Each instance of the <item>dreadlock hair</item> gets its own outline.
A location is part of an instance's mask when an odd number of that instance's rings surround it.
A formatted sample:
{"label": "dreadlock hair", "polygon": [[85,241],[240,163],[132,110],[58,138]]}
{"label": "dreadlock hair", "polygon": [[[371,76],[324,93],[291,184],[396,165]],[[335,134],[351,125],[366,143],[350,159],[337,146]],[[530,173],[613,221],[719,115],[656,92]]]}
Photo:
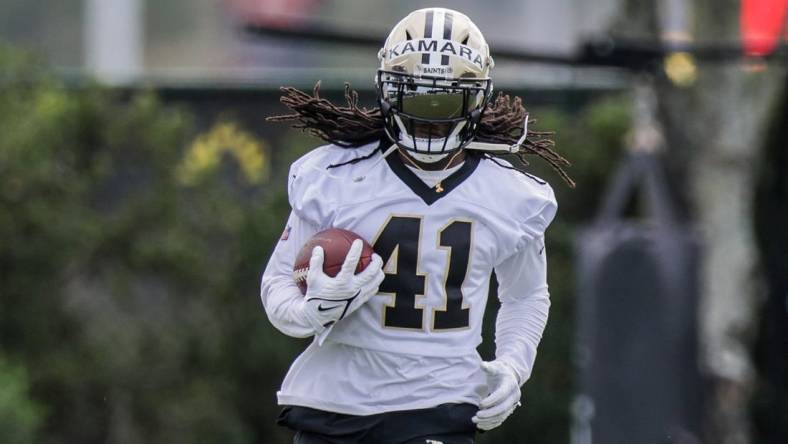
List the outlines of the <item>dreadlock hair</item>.
{"label": "dreadlock hair", "polygon": [[[266,121],[279,122],[294,122],[293,127],[305,131],[327,142],[346,148],[357,147],[380,140],[389,140],[384,129],[383,117],[378,107],[370,109],[358,106],[358,93],[345,83],[344,96],[348,106],[338,106],[319,96],[320,82],[316,82],[312,95],[292,87],[281,87],[282,95],[280,101],[294,113],[268,117]],[[528,114],[519,97],[512,98],[499,92],[495,99],[488,104],[484,111],[475,137],[476,141],[514,145],[522,135],[524,120]],[[484,156],[502,167],[516,170],[533,177],[522,169],[529,164],[526,155],[536,155],[548,163],[561,177],[569,187],[574,188],[575,183],[564,170],[571,163],[555,151],[554,132],[546,131],[529,131],[526,139],[517,153],[483,153]],[[512,161],[517,167],[513,167],[497,161],[496,157]],[[369,158],[371,154],[362,158],[354,159],[351,163]],[[529,118],[529,124],[537,121]]]}

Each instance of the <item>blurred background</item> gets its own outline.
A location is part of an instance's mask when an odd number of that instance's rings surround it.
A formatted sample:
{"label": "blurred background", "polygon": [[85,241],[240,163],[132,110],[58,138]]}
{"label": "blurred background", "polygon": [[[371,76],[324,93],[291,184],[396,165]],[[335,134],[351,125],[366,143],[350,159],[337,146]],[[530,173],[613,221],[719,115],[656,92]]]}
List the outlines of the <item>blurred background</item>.
{"label": "blurred background", "polygon": [[[413,9],[439,5],[466,12],[485,34],[497,63],[493,74],[497,90],[523,98],[539,130],[554,130],[558,151],[571,161],[575,190],[536,158],[530,168],[556,189],[560,212],[548,233],[552,309],[533,375],[524,388],[524,405],[501,428],[479,436],[479,443],[787,443],[788,433],[788,121],[786,0],[504,0],[476,1],[243,0],[0,0],[0,443],[287,443],[292,433],[276,426],[276,391],[291,361],[308,343],[281,335],[267,320],[258,296],[259,277],[289,212],[285,189],[288,164],[322,142],[264,118],[288,111],[277,101],[282,84],[308,90],[320,79],[322,95],[342,104],[344,82],[350,82],[367,106],[374,106],[375,55],[391,27]],[[495,297],[490,298],[482,356],[491,359]]]}

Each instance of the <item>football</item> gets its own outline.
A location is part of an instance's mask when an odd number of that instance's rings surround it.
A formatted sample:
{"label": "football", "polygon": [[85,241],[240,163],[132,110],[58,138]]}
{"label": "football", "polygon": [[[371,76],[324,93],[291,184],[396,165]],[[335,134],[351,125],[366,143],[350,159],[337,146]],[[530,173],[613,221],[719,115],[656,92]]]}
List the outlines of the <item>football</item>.
{"label": "football", "polygon": [[294,266],[293,277],[302,294],[306,294],[307,286],[306,279],[313,248],[320,245],[324,251],[324,257],[323,270],[326,275],[333,277],[338,274],[355,239],[362,239],[363,243],[362,252],[355,272],[358,273],[364,270],[369,264],[374,252],[372,247],[368,242],[352,231],[336,228],[330,228],[316,234],[304,244],[297,255]]}

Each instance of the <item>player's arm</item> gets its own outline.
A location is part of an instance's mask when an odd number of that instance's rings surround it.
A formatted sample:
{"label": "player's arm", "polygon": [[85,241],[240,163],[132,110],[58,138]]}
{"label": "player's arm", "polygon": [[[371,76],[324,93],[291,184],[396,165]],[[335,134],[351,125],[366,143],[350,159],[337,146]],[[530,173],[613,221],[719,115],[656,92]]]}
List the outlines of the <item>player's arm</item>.
{"label": "player's arm", "polygon": [[501,305],[496,318],[495,340],[496,344],[496,359],[505,362],[515,370],[520,385],[524,384],[530,377],[539,344],[548,318],[550,303],[547,281],[547,265],[544,238],[540,236],[527,244],[524,249],[495,268],[499,283],[498,292]]}
{"label": "player's arm", "polygon": [[499,284],[498,291],[501,305],[497,315],[495,332],[496,356],[495,361],[483,363],[483,368],[487,374],[491,392],[489,396],[482,400],[479,411],[474,419],[478,427],[484,430],[495,428],[503,422],[519,404],[521,394],[520,388],[530,377],[537,351],[548,317],[550,302],[546,278],[546,255],[543,236],[530,241],[519,251],[495,268]]}
{"label": "player's arm", "polygon": [[299,217],[295,212],[291,212],[286,225],[285,232],[277,244],[269,260],[262,277],[261,288],[261,299],[267,315],[271,323],[284,334],[295,337],[307,337],[315,334],[315,328],[303,314],[303,309],[302,305],[304,297],[298,288],[292,276],[293,265],[298,251],[303,244],[317,232],[318,228],[307,221]]}
{"label": "player's arm", "polygon": [[292,210],[288,218],[284,234],[275,247],[264,272],[261,285],[261,299],[267,315],[271,323],[284,334],[295,337],[308,337],[320,332],[322,328],[305,310],[304,299],[292,276],[293,267],[298,251],[320,229],[316,221],[321,220],[322,214],[314,203],[321,200],[311,201],[302,197],[306,194],[305,187],[311,182],[301,174],[301,165],[318,151],[314,150],[292,164],[288,174],[288,199]]}

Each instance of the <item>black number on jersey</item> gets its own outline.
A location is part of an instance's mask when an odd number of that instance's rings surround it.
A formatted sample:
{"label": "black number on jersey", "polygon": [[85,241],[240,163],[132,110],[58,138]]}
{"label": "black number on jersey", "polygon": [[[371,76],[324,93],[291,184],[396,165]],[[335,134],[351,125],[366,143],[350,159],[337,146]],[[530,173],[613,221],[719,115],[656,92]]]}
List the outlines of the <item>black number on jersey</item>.
{"label": "black number on jersey", "polygon": [[[380,287],[380,292],[394,294],[394,304],[385,306],[383,316],[384,327],[423,330],[423,308],[416,307],[416,297],[425,295],[426,287],[425,275],[418,273],[418,265],[421,234],[422,218],[413,216],[392,216],[379,234],[374,244],[374,251],[380,255],[385,263],[394,268],[388,271]],[[432,330],[445,330],[469,327],[469,308],[463,306],[462,285],[467,273],[470,255],[472,226],[472,222],[455,220],[444,227],[439,233],[439,247],[448,250],[448,260],[443,288],[444,296],[444,306],[434,311],[433,315]]]}
{"label": "black number on jersey", "polygon": [[385,326],[390,327],[422,330],[423,326],[423,309],[415,307],[416,296],[425,294],[425,277],[417,273],[419,250],[419,242],[422,219],[417,217],[405,217],[395,216],[390,218],[375,242],[374,247],[375,252],[387,263],[390,259],[394,261],[395,272],[386,274],[385,278],[380,287],[379,291],[383,293],[390,293],[395,295],[394,306],[384,306],[383,322]]}
{"label": "black number on jersey", "polygon": [[455,220],[441,230],[439,234],[439,243],[441,247],[448,250],[449,258],[443,289],[445,297],[445,308],[441,310],[435,309],[433,319],[433,330],[443,330],[469,327],[469,308],[463,308],[463,301],[462,286],[468,270],[471,242],[472,222]]}

